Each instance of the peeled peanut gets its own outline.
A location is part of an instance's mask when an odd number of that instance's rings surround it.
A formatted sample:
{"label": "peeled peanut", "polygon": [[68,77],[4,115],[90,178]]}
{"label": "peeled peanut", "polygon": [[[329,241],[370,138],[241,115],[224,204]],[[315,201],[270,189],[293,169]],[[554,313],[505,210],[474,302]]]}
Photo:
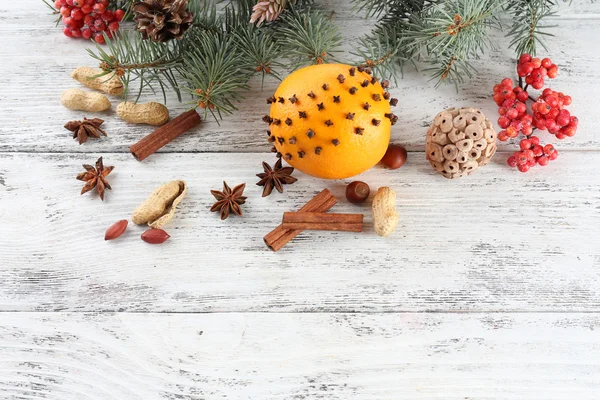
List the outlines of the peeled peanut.
{"label": "peeled peanut", "polygon": [[169,111],[165,106],[159,103],[153,102],[138,104],[131,102],[122,102],[117,107],[117,115],[126,122],[138,124],[146,124],[156,126],[160,126],[166,123],[169,119]]}
{"label": "peeled peanut", "polygon": [[133,212],[132,221],[136,224],[142,224],[146,223],[152,228],[157,229],[161,228],[172,219],[178,205],[186,195],[187,189],[185,182],[180,180],[176,180],[163,185],[157,188],[144,203],[143,203]]}
{"label": "peeled peanut", "polygon": [[71,77],[89,88],[101,91],[110,95],[118,95],[122,94],[124,90],[124,86],[119,77],[113,73],[109,73],[102,76],[97,76],[105,73],[104,71],[87,67],[80,67],[71,72]]}
{"label": "peeled peanut", "polygon": [[373,214],[373,220],[375,232],[380,236],[385,237],[389,236],[396,228],[399,222],[399,217],[395,207],[396,194],[390,187],[380,187],[373,200],[372,206]]}
{"label": "peeled peanut", "polygon": [[61,99],[61,104],[67,108],[74,110],[78,110],[90,112],[99,112],[107,110],[111,107],[111,103],[106,96],[100,93],[88,92],[78,89],[70,89],[63,92]]}

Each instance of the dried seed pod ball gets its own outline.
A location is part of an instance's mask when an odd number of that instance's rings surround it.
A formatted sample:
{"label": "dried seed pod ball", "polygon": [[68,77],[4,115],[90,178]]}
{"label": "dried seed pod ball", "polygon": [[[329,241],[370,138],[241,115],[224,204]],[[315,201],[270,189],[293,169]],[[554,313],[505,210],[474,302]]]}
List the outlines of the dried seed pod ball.
{"label": "dried seed pod ball", "polygon": [[491,122],[479,109],[470,107],[451,108],[437,114],[427,133],[426,144],[426,158],[435,169],[445,177],[451,179],[458,178],[470,174],[480,167],[488,164],[497,149],[496,140],[496,133]]}
{"label": "dried seed pod ball", "polygon": [[313,176],[328,179],[337,179],[346,178],[362,173],[377,164],[386,152],[390,137],[391,125],[398,119],[391,111],[390,103],[396,103],[384,89],[387,83],[382,84],[370,74],[368,69],[339,64],[322,64],[303,68],[289,75],[280,85],[273,96],[266,100],[271,104],[270,115],[264,117],[264,121],[269,123],[269,140],[274,146],[274,151],[296,169]]}

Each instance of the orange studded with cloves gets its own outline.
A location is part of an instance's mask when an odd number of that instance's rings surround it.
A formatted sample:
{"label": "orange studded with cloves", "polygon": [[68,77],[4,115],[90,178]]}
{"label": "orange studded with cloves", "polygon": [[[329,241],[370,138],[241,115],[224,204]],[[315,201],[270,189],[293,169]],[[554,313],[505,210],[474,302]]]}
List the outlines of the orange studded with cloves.
{"label": "orange studded with cloves", "polygon": [[305,173],[316,177],[328,179],[338,179],[347,178],[364,172],[378,163],[386,152],[389,143],[391,127],[398,119],[391,111],[391,104],[395,105],[398,100],[391,98],[386,90],[389,84],[387,81],[381,82],[372,76],[369,68],[338,64],[322,64],[303,68],[289,75],[267,101],[271,106],[270,114],[262,119],[269,124],[269,142],[273,144],[273,151],[295,168]]}

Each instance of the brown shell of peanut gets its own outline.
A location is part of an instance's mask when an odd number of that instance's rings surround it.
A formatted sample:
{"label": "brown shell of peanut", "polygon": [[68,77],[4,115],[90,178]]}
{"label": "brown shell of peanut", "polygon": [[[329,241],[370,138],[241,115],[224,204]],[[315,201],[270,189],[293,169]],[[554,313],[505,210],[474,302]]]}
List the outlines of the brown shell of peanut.
{"label": "brown shell of peanut", "polygon": [[480,167],[487,165],[497,150],[496,133],[491,122],[479,109],[471,107],[450,108],[437,114],[427,133],[426,142],[426,158],[435,169],[445,177],[449,179],[459,178],[472,173]]}
{"label": "brown shell of peanut", "polygon": [[144,203],[143,203],[133,212],[132,221],[136,224],[148,224],[151,228],[160,229],[173,218],[177,207],[187,193],[187,187],[184,181],[176,180],[163,185],[157,188]]}

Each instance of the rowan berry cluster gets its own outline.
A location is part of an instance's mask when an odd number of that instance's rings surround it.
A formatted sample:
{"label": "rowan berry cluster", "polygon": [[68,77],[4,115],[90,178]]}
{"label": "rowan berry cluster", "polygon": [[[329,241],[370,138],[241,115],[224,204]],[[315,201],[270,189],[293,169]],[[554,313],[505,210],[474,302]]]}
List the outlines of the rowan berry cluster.
{"label": "rowan berry cluster", "polygon": [[125,10],[119,9],[114,10],[109,9],[109,0],[56,0],[54,4],[55,8],[60,12],[64,26],[63,33],[69,37],[91,39],[100,44],[105,44],[104,32],[110,38],[114,32],[118,30],[121,22],[125,14]]}
{"label": "rowan berry cluster", "polygon": [[[546,78],[554,79],[558,73],[558,67],[548,58],[541,59],[535,58],[528,54],[522,54],[517,65],[518,85],[514,85],[513,81],[509,78],[505,78],[498,84],[494,86],[494,100],[499,107],[499,115],[498,124],[502,129],[498,134],[498,139],[502,141],[517,137],[521,134],[526,137],[520,141],[520,150],[511,155],[506,162],[512,167],[516,167],[522,172],[526,172],[535,165],[545,166],[552,160],[557,159],[558,153],[554,147],[550,144],[542,146],[538,137],[532,135],[535,130],[546,130],[558,139],[575,136],[578,123],[577,117],[571,115],[565,107],[572,103],[571,97],[548,88],[544,89],[541,95],[536,99],[529,94],[528,90],[530,86],[538,90],[544,87]],[[530,99],[533,103],[529,111],[527,103]]]}

